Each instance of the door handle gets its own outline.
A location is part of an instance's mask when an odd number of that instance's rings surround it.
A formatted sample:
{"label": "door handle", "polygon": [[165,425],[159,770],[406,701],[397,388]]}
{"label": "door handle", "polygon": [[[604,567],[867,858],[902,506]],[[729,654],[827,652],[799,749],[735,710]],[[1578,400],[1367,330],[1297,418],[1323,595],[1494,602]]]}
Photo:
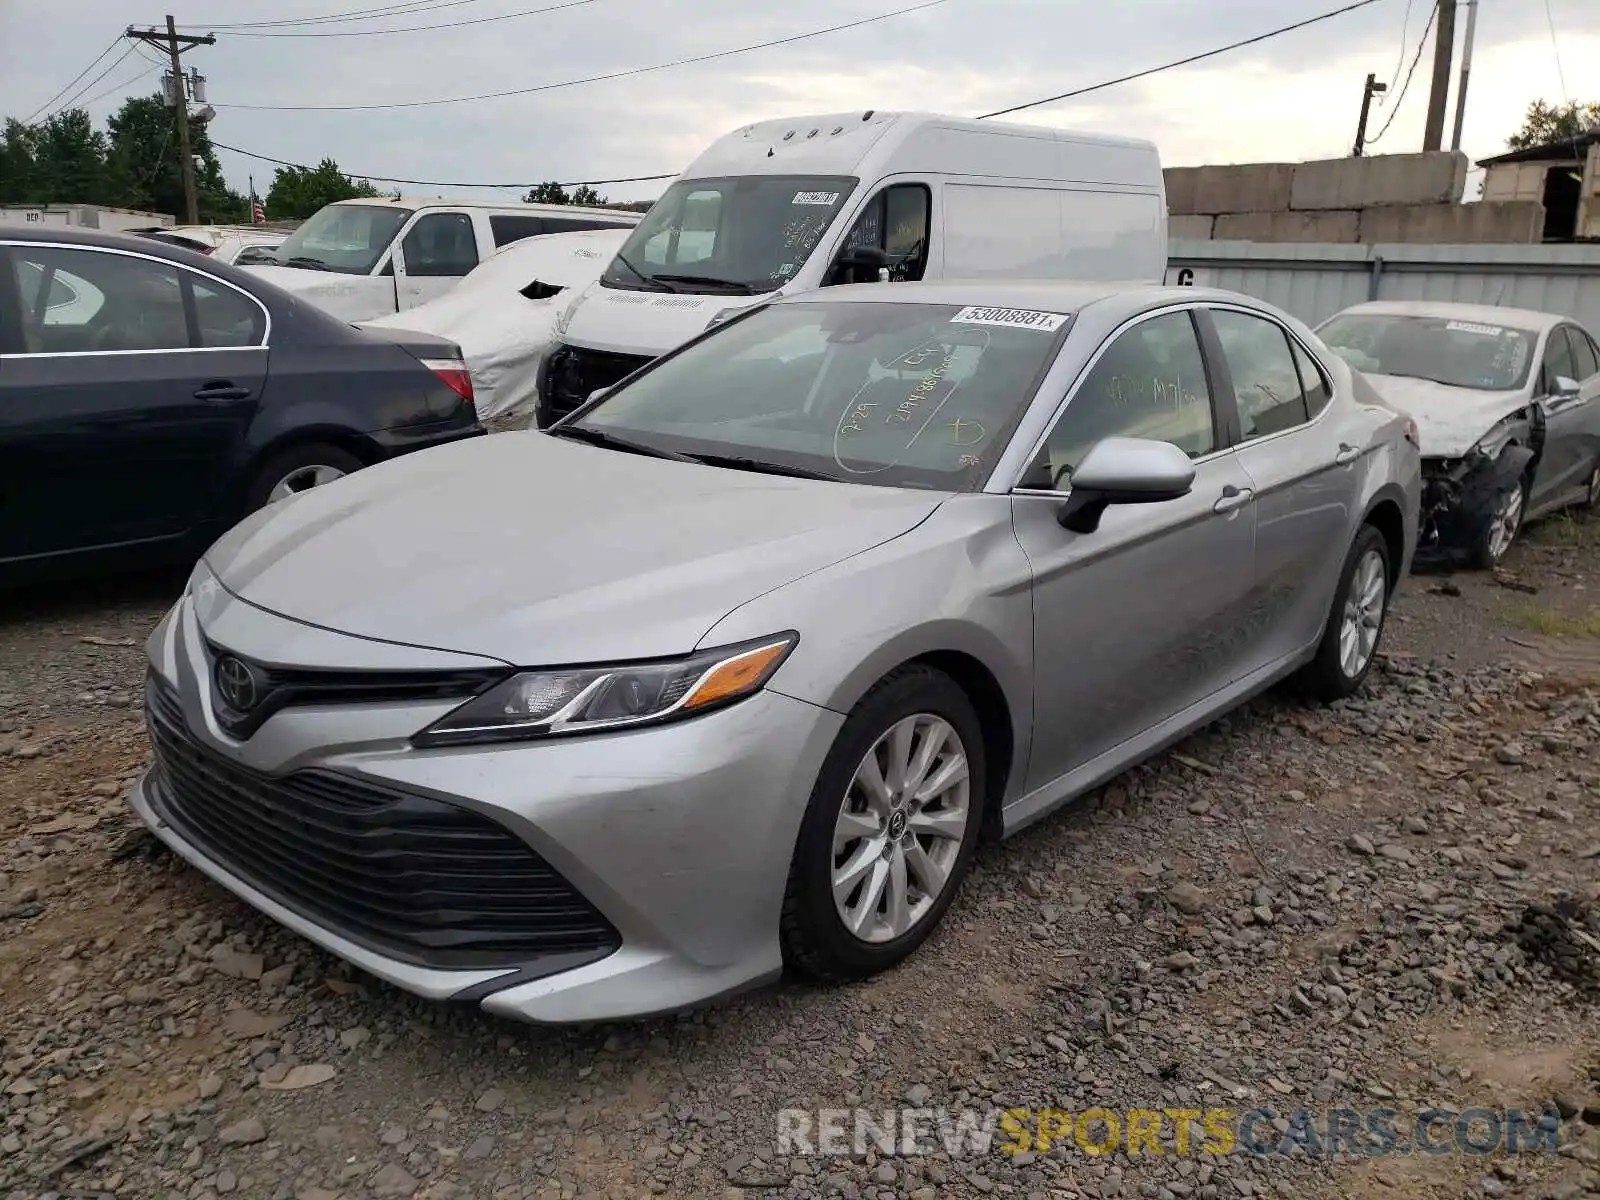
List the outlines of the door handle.
{"label": "door handle", "polygon": [[1334,461],[1336,465],[1345,465],[1355,460],[1361,453],[1360,447],[1342,443],[1335,456]]}
{"label": "door handle", "polygon": [[1240,508],[1249,502],[1253,496],[1253,490],[1248,488],[1239,488],[1232,485],[1226,485],[1223,490],[1221,497],[1214,503],[1214,511],[1218,513],[1227,513]]}
{"label": "door handle", "polygon": [[249,388],[242,387],[226,382],[215,382],[206,384],[194,393],[194,397],[199,400],[215,402],[247,400],[253,395]]}

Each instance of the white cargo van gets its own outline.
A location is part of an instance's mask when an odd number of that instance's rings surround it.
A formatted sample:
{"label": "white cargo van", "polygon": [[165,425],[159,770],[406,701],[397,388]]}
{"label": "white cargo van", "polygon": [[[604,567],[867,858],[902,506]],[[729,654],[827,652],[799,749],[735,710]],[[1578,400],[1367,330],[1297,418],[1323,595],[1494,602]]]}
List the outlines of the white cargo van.
{"label": "white cargo van", "polygon": [[363,321],[420,305],[443,294],[498,249],[521,238],[550,233],[635,226],[642,215],[633,211],[562,205],[372,198],[334,202],[315,212],[277,248],[275,265],[251,265],[251,270],[345,320]]}
{"label": "white cargo van", "polygon": [[730,313],[774,297],[845,282],[991,278],[1163,281],[1167,254],[1165,191],[1158,151],[1147,141],[926,114],[858,112],[768,121],[746,126],[712,143],[661,196],[597,282],[576,296],[555,327],[558,344],[546,358],[540,376],[538,422],[543,427]]}

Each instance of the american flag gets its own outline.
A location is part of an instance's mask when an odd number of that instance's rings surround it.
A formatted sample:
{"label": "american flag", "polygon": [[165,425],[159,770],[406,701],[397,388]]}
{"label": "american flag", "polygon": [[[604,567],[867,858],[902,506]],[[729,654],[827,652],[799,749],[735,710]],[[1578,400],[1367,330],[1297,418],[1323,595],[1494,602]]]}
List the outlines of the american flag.
{"label": "american flag", "polygon": [[266,223],[266,215],[264,206],[259,199],[253,199],[252,204],[252,223],[257,224],[262,224]]}

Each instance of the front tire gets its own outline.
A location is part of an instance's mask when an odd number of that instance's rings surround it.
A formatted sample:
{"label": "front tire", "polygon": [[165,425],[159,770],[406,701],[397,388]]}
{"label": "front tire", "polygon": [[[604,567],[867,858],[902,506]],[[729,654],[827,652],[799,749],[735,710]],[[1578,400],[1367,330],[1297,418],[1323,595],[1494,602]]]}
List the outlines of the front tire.
{"label": "front tire", "polygon": [[869,692],[847,719],[825,761],[809,801],[789,873],[781,925],[785,962],[808,975],[831,982],[864,978],[902,962],[926,940],[948,908],[972,862],[986,801],[984,748],[980,723],[967,694],[944,673],[919,664],[894,672]]}
{"label": "front tire", "polygon": [[1298,683],[1311,697],[1325,701],[1342,699],[1358,691],[1375,661],[1385,622],[1393,569],[1384,537],[1374,526],[1364,524],[1347,554],[1324,635],[1315,658],[1302,670]]}
{"label": "front tire", "polygon": [[1521,531],[1526,511],[1528,484],[1526,479],[1521,479],[1497,499],[1491,519],[1473,547],[1472,563],[1481,569],[1493,570],[1503,562]]}

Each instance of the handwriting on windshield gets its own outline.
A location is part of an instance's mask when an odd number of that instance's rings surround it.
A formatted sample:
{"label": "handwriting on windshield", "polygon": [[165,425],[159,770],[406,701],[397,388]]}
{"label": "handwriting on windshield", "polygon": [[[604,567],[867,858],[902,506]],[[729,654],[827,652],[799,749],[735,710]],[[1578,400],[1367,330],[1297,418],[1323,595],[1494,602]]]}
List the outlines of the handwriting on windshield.
{"label": "handwriting on windshield", "polygon": [[[985,330],[978,339],[952,342],[942,338],[922,344],[882,365],[891,372],[922,370],[920,377],[903,400],[862,400],[868,389],[892,386],[892,379],[868,380],[847,403],[836,428],[834,455],[837,466],[853,475],[877,474],[896,468],[962,385],[950,376],[957,357],[963,349],[976,350],[980,357],[990,338]],[[900,431],[887,439],[891,453],[886,461],[868,466],[850,466],[845,460],[845,443],[864,446],[880,441],[871,434],[885,435],[892,431]],[[900,441],[907,431],[911,435]]]}

